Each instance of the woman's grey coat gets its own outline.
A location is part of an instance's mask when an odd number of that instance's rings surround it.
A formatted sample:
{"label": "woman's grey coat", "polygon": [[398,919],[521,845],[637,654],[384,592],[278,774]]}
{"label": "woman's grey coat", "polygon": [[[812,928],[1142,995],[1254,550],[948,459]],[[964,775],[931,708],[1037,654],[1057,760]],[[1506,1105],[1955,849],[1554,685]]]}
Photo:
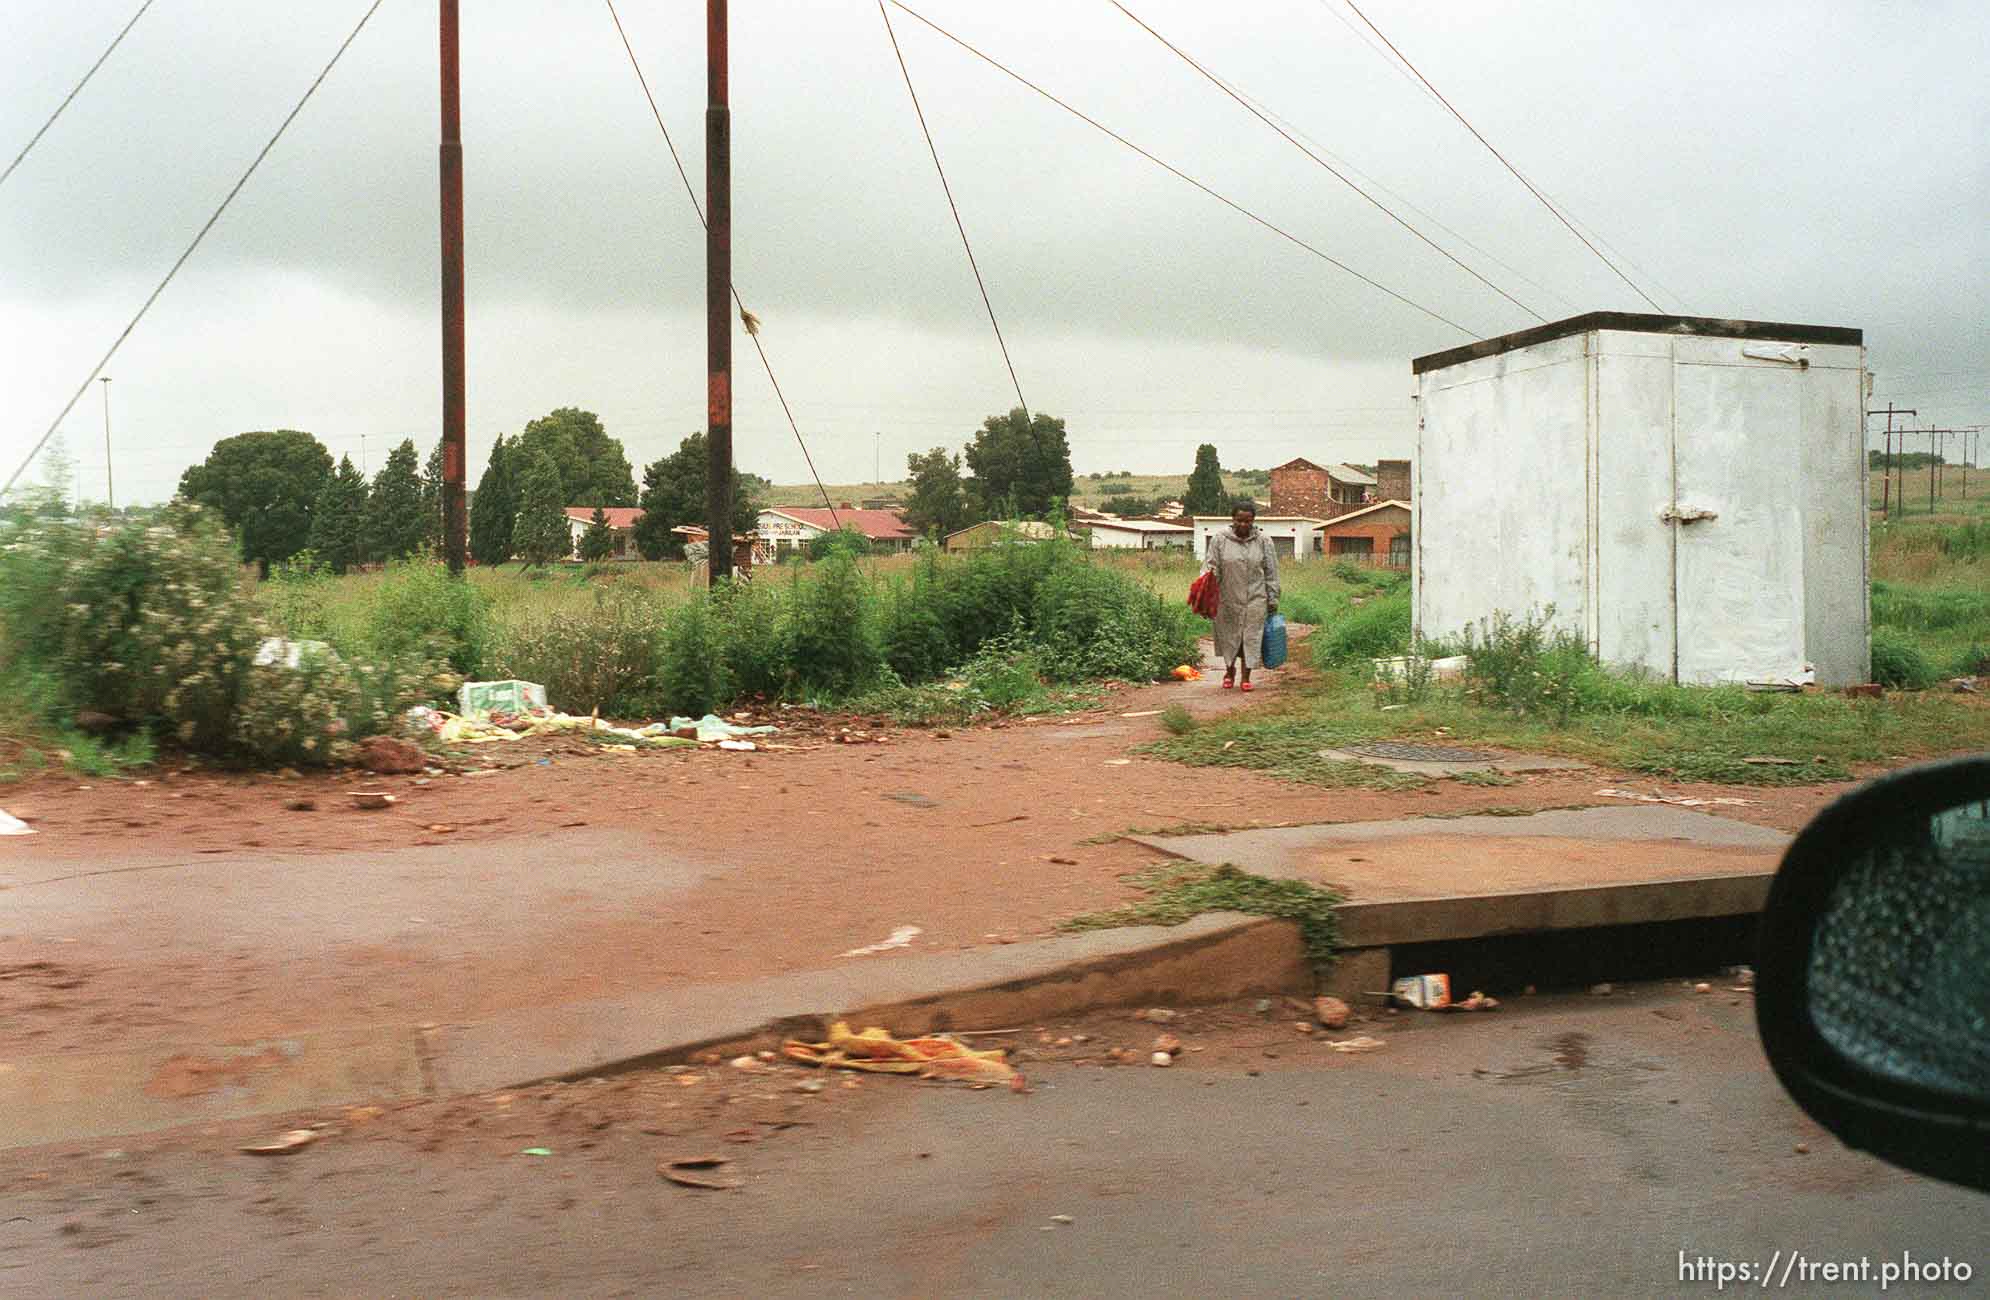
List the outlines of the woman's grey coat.
{"label": "woman's grey coat", "polygon": [[1277,604],[1280,590],[1276,553],[1271,538],[1254,526],[1246,539],[1239,540],[1228,526],[1212,536],[1206,552],[1203,573],[1215,572],[1219,586],[1219,604],[1214,626],[1214,640],[1217,657],[1227,668],[1240,654],[1247,669],[1260,668],[1264,624],[1270,607]]}

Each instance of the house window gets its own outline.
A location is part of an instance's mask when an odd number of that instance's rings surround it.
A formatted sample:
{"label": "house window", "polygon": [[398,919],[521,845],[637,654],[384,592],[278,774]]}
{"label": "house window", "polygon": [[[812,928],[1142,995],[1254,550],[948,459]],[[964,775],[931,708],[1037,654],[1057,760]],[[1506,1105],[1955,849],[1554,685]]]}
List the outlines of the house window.
{"label": "house window", "polygon": [[1389,559],[1390,565],[1400,567],[1409,565],[1411,560],[1411,539],[1409,533],[1399,533],[1390,538]]}
{"label": "house window", "polygon": [[1329,554],[1338,555],[1372,557],[1374,552],[1374,538],[1367,536],[1336,536],[1329,539]]}
{"label": "house window", "polygon": [[1290,536],[1275,536],[1272,538],[1274,545],[1275,553],[1278,557],[1289,559],[1295,555],[1295,539]]}

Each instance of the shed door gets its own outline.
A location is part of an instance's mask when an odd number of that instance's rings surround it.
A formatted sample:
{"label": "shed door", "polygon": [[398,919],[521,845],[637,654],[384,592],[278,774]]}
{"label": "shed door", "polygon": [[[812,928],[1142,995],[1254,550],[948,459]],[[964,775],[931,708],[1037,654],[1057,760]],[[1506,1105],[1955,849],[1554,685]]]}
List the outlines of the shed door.
{"label": "shed door", "polygon": [[1721,364],[1677,363],[1675,370],[1673,518],[1660,525],[1673,530],[1678,681],[1697,683],[1796,679],[1805,668],[1800,429],[1802,372],[1788,365],[1737,358]]}

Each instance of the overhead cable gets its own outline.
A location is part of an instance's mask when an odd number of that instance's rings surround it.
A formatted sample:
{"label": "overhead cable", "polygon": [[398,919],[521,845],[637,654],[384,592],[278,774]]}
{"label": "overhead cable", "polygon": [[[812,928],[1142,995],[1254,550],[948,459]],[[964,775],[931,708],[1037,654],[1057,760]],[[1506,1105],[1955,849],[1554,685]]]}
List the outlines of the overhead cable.
{"label": "overhead cable", "polygon": [[[837,530],[842,529],[835,505],[826,489],[759,337],[759,322],[745,307],[735,284],[729,281],[728,286],[735,304],[795,438]],[[668,130],[612,0],[605,1],[630,62],[685,188],[701,228],[707,225],[705,214],[681,157]]]}
{"label": "overhead cable", "polygon": [[1373,279],[1272,222],[1159,157],[1050,92],[898,0],[890,0],[894,6],[960,47],[1105,135],[1205,194],[1307,252],[1390,297],[1468,336],[1479,337],[1481,333],[1465,326]]}
{"label": "overhead cable", "polygon": [[1662,310],[1657,302],[1594,244],[1458,110],[1363,12],[1352,0],[1345,0],[1347,6],[1388,48],[1416,77],[1457,121],[1495,157],[1529,192],[1600,260],[1632,289],[1655,311]]}
{"label": "overhead cable", "polygon": [[374,0],[278,127],[162,279],[107,350],[0,491],[0,496],[10,491],[85,392],[188,260],[350,47],[385,0]]}
{"label": "overhead cable", "polygon": [[927,143],[988,316],[1027,423],[1029,409],[1023,394],[1009,353],[956,203],[953,196],[896,36],[884,0],[878,0],[878,6],[923,134]]}
{"label": "overhead cable", "polygon": [[1304,156],[1324,169],[1365,201],[1465,272],[1538,321],[1546,321],[1545,317],[1457,257],[1366,191],[1338,168],[1310,150],[1284,129],[1218,78],[1203,65],[1140,18],[1118,0],[1110,0],[1117,9],[1295,148]]}
{"label": "overhead cable", "polygon": [[49,117],[28,141],[0,175],[0,186],[4,184],[42,137],[95,75],[155,0],[145,0],[138,9]]}

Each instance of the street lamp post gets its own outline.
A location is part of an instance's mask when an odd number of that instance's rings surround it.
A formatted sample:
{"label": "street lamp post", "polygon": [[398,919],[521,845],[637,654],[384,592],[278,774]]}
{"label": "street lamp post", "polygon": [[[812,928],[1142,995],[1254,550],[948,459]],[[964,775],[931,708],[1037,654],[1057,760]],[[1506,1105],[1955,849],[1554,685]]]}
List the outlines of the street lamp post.
{"label": "street lamp post", "polygon": [[101,376],[104,412],[106,463],[107,508],[114,512],[115,506],[111,448],[111,426],[108,396],[111,377]]}

